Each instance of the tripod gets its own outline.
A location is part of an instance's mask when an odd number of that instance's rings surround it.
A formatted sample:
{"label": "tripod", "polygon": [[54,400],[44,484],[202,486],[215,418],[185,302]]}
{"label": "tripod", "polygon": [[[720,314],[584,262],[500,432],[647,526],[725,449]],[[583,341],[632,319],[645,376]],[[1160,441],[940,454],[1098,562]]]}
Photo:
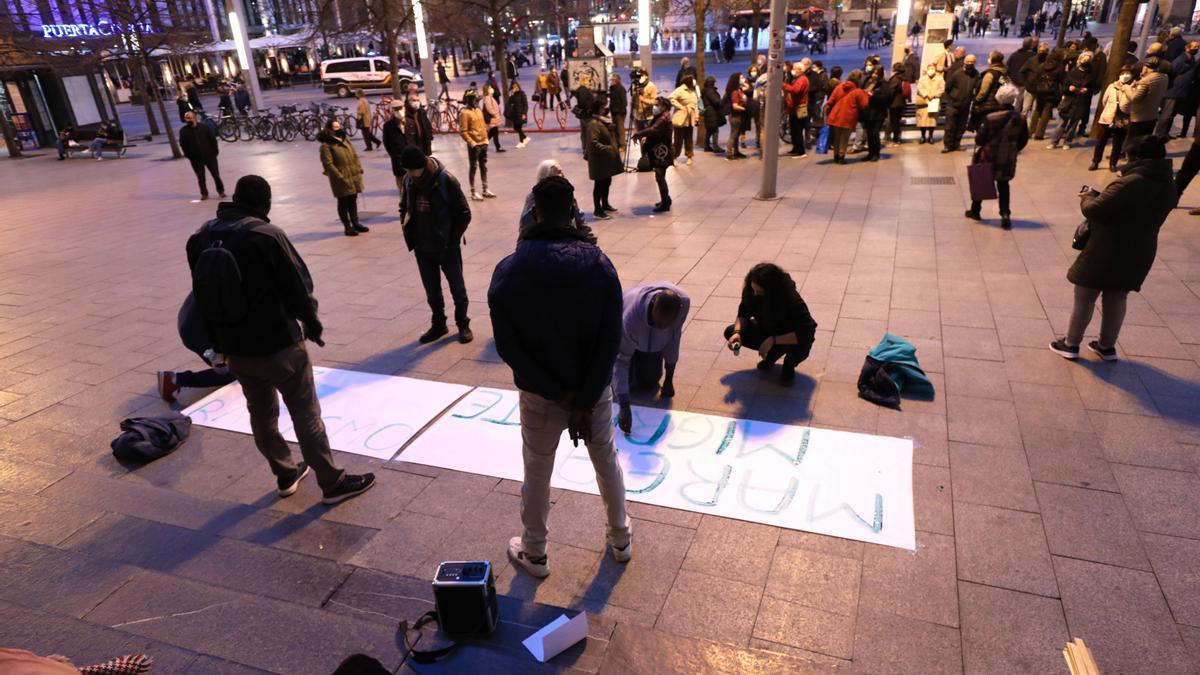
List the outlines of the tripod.
{"label": "tripod", "polygon": [[632,143],[633,127],[637,124],[636,114],[637,108],[642,92],[643,88],[639,81],[640,78],[633,78],[630,88],[630,108],[628,117],[626,119],[630,121],[625,125],[625,141],[624,164],[623,169],[625,173],[637,172],[636,163],[632,170],[629,165],[630,149]]}

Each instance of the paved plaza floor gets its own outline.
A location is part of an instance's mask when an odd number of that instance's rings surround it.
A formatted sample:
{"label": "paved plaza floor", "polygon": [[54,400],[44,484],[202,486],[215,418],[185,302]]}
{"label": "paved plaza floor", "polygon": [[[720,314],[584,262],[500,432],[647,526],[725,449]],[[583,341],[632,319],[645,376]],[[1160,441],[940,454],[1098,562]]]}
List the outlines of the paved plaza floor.
{"label": "paved plaza floor", "polygon": [[[650,213],[657,197],[652,174],[618,176],[611,191],[620,216],[594,227],[626,286],[660,278],[681,284],[693,298],[671,407],[685,410],[913,438],[916,552],[633,503],[633,561],[620,567],[605,554],[600,498],[556,489],[550,523],[551,577],[538,583],[507,564],[505,542],[519,531],[517,482],[337,453],[347,469],[376,471],[379,486],[359,499],[326,509],[311,479],[289,500],[276,500],[273,479],[248,436],[197,427],[179,452],[134,471],[116,464],[107,448],[121,418],[167,410],[154,392],[156,370],[198,366],[176,337],[176,313],[190,283],[183,247],[188,235],[213,214],[217,201],[198,202],[192,170],[157,143],[136,148],[124,160],[56,162],[51,151],[0,168],[0,645],[68,655],[80,665],[143,649],[168,673],[328,673],[349,652],[368,652],[393,669],[456,672],[751,672],[992,673],[1065,672],[1060,648],[1073,636],[1087,641],[1105,673],[1195,673],[1200,665],[1200,220],[1177,209],[1162,230],[1157,261],[1141,293],[1131,297],[1117,363],[1061,360],[1045,344],[1065,329],[1073,293],[1066,279],[1080,183],[1101,184],[1111,175],[1086,172],[1090,151],[1026,150],[1013,185],[1014,230],[1002,231],[991,203],[984,224],[964,220],[967,154],[907,143],[876,163],[781,159],[777,201],[756,201],[759,161],[727,162],[707,154],[668,172],[675,207],[668,215]],[[484,296],[494,264],[514,247],[518,212],[541,158],[558,157],[586,207],[591,192],[574,134],[540,134],[524,149],[489,156],[494,200],[476,203],[464,253],[476,341],[416,344],[429,319],[415,265],[395,221],[396,189],[383,151],[363,154],[367,189],[360,207],[370,234],[344,238],[314,144],[224,144],[219,161],[227,184],[250,172],[270,179],[275,195],[271,219],[287,231],[313,272],[328,346],[312,350],[319,365],[476,385],[513,386],[492,342]],[[819,323],[816,345],[790,390],[760,376],[750,355],[725,352],[720,330],[734,318],[742,276],[763,259],[790,270]],[[503,624],[493,640],[468,647],[432,670],[406,661],[395,624],[432,608],[429,581],[439,560],[488,558],[497,566]],[[855,384],[865,356],[887,330],[912,340],[938,392],[932,402],[906,401],[900,413],[858,399]],[[590,639],[544,667],[533,661],[518,642],[562,609],[589,611]],[[437,139],[436,155],[466,182],[466,152],[454,137]],[[1170,146],[1177,162],[1186,141]]]}

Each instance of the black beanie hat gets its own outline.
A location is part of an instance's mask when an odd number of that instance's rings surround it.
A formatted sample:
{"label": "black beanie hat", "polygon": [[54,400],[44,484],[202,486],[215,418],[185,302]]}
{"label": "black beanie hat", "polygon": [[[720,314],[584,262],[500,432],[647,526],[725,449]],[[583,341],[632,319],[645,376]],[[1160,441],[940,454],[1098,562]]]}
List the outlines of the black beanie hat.
{"label": "black beanie hat", "polygon": [[232,202],[261,210],[271,203],[271,188],[268,182],[263,177],[256,175],[247,175],[240,178],[236,184]]}
{"label": "black beanie hat", "polygon": [[415,146],[408,146],[401,152],[401,165],[406,169],[421,169],[425,167],[427,163],[427,157],[421,149]]}
{"label": "black beanie hat", "polygon": [[559,218],[565,221],[572,205],[574,188],[566,178],[561,176],[548,176],[537,183],[532,191],[535,206],[547,218]]}

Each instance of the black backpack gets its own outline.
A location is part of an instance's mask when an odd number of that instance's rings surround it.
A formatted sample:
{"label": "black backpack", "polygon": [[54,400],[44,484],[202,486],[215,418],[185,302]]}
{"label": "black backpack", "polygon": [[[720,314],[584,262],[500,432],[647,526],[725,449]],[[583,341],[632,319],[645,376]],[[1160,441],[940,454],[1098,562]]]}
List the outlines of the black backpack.
{"label": "black backpack", "polygon": [[211,221],[200,230],[207,236],[207,246],[199,253],[192,270],[192,287],[194,297],[204,319],[210,323],[235,323],[244,319],[248,312],[241,271],[232,249],[245,235],[245,223],[251,219],[244,219],[232,228],[216,232],[211,228],[217,221]]}

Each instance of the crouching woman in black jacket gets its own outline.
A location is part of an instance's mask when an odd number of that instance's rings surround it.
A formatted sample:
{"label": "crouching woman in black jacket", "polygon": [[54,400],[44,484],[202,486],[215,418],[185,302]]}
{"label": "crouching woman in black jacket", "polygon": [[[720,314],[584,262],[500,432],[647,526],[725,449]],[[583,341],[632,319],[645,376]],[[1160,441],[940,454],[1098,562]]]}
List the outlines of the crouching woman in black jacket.
{"label": "crouching woman in black jacket", "polygon": [[780,357],[784,357],[780,382],[788,386],[795,380],[795,367],[809,356],[814,341],[817,326],[790,275],[773,263],[758,263],[746,275],[736,321],[726,328],[724,333],[728,348],[737,355],[743,345],[757,350],[761,358],[756,368],[765,371],[770,370]]}

